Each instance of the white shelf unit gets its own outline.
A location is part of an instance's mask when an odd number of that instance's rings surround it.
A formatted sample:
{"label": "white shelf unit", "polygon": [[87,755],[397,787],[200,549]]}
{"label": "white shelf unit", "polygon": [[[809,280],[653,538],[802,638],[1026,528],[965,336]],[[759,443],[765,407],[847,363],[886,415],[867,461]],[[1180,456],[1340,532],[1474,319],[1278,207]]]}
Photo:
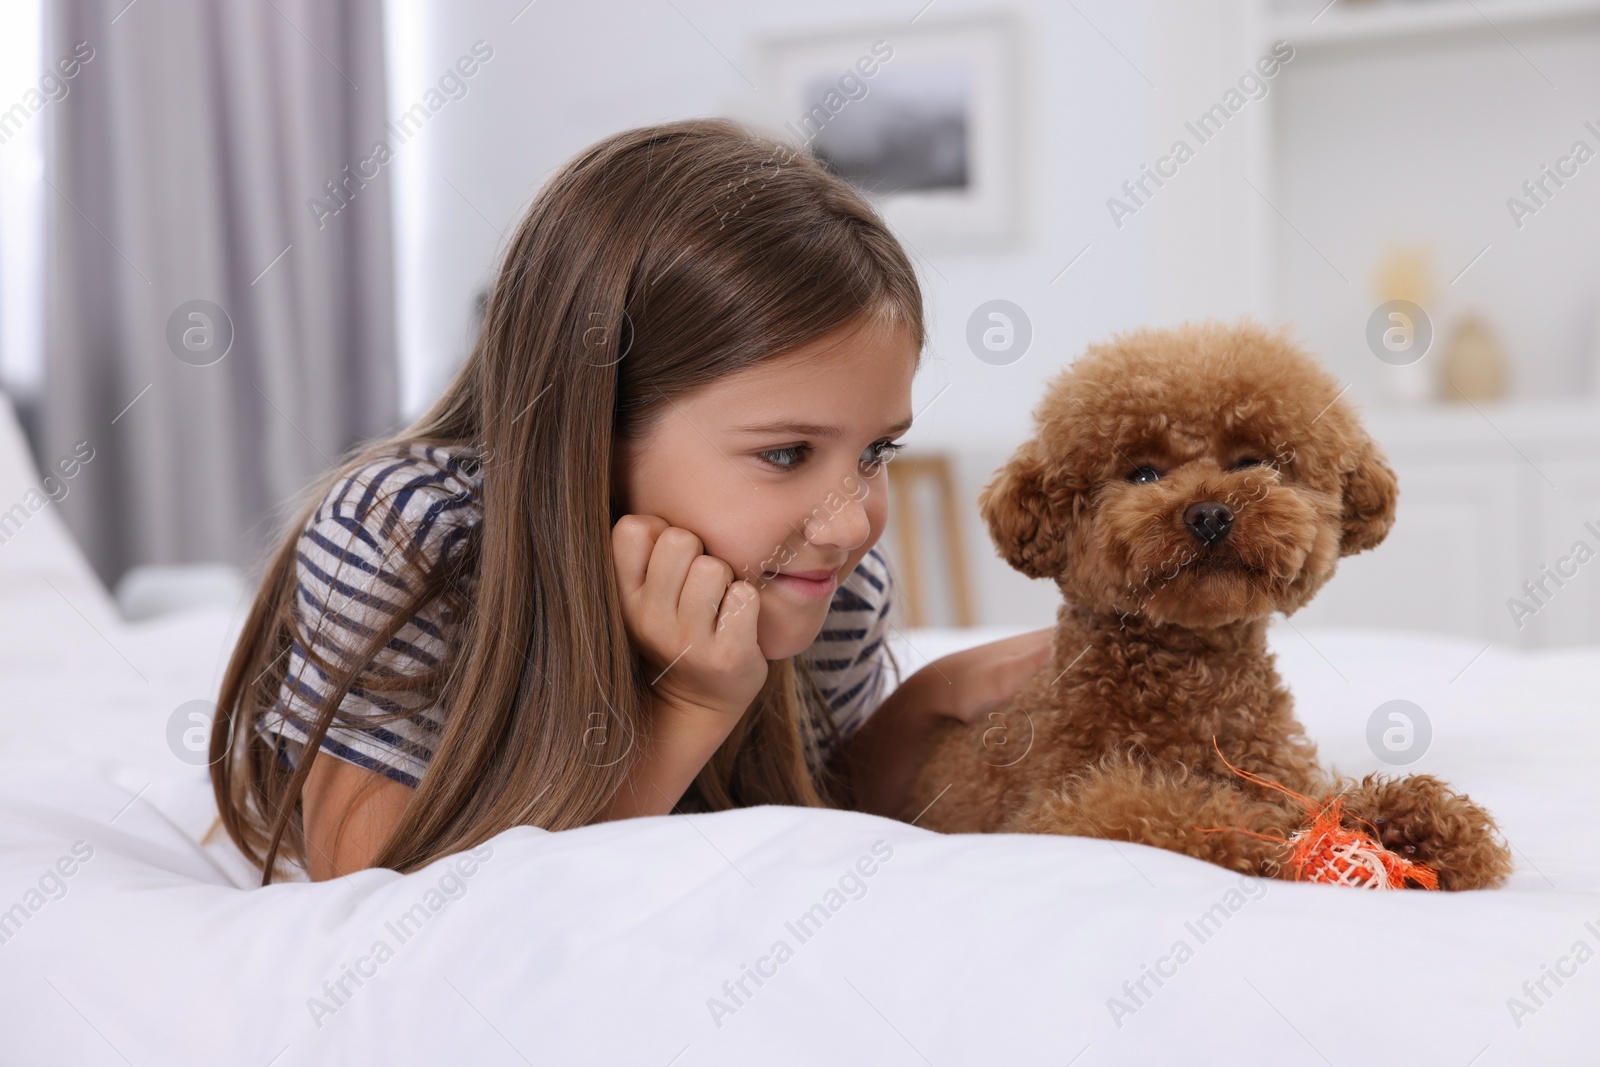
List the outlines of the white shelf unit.
{"label": "white shelf unit", "polygon": [[1346,44],[1358,44],[1420,36],[1435,37],[1460,32],[1499,32],[1600,16],[1600,5],[1593,0],[1476,0],[1472,5],[1462,0],[1411,0],[1407,2],[1358,2],[1317,0],[1313,3],[1270,6],[1262,19],[1266,40],[1289,39],[1298,47],[1320,48]]}
{"label": "white shelf unit", "polygon": [[[1366,413],[1365,424],[1382,445],[1397,473],[1401,491],[1395,526],[1382,546],[1342,561],[1339,574],[1302,613],[1306,621],[1371,625],[1452,633],[1524,648],[1600,643],[1600,403],[1580,401],[1565,403],[1453,405],[1415,411],[1376,410]],[[1512,611],[1513,599],[1532,610]],[[1572,552],[1580,540],[1587,550]]]}
{"label": "white shelf unit", "polygon": [[[1253,302],[1268,319],[1290,322],[1343,382],[1398,471],[1402,496],[1396,528],[1384,546],[1342,562],[1341,573],[1302,614],[1309,621],[1426,629],[1530,648],[1600,642],[1600,558],[1582,565],[1559,587],[1546,576],[1580,539],[1599,552],[1600,490],[1600,259],[1592,236],[1600,231],[1600,159],[1591,163],[1519,231],[1503,203],[1579,137],[1600,148],[1582,120],[1600,121],[1600,0],[1461,0],[1279,5],[1241,0],[1239,70],[1284,39],[1296,50],[1244,127],[1246,167],[1237,202],[1250,235]],[[1435,251],[1435,357],[1463,312],[1484,314],[1507,350],[1512,394],[1504,403],[1407,405],[1392,404],[1394,371],[1366,350],[1364,321],[1380,301],[1371,279],[1379,253],[1390,242],[1427,245]],[[1522,584],[1544,580],[1539,609],[1517,626],[1507,601],[1531,602]]]}

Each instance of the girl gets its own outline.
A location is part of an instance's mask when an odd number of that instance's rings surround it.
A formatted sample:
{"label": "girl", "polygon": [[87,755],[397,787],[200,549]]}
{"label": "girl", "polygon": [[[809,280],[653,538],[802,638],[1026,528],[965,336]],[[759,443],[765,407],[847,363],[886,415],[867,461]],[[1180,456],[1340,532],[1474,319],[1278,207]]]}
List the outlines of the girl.
{"label": "girl", "polygon": [[268,568],[222,683],[211,773],[224,827],[269,881],[285,857],[321,880],[373,865],[409,872],[523,823],[558,831],[612,818],[760,804],[831,805],[896,815],[937,715],[968,719],[1015,692],[1048,655],[1047,630],[946,657],[915,673],[880,703],[892,576],[874,547],[887,515],[883,468],[911,420],[911,383],[924,342],[920,286],[903,251],[865,200],[816,161],[723,120],[694,120],[623,132],[582,151],[542,188],[510,241],[472,353],[434,407],[399,433],[361,448],[312,486]]}

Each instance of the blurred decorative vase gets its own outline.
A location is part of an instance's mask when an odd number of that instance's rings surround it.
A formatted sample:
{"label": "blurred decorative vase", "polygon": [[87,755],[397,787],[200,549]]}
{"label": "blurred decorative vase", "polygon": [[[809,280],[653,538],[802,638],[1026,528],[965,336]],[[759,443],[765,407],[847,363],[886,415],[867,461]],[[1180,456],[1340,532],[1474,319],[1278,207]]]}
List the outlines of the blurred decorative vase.
{"label": "blurred decorative vase", "polygon": [[1486,323],[1479,317],[1469,313],[1460,322],[1447,343],[1441,362],[1443,381],[1442,396],[1449,400],[1497,400],[1505,395],[1505,360],[1500,346]]}
{"label": "blurred decorative vase", "polygon": [[[1401,313],[1390,312],[1386,326],[1401,323],[1400,314],[1419,315],[1425,320],[1434,295],[1431,265],[1431,249],[1425,245],[1389,242],[1375,264],[1372,281],[1374,293],[1387,305],[1400,300],[1416,306]],[[1376,371],[1381,392],[1392,404],[1417,405],[1433,400],[1439,387],[1437,346],[1432,340],[1433,326],[1425,322],[1405,321],[1404,325],[1408,337],[1425,330],[1429,338],[1428,348],[1411,361],[1386,360]],[[1430,349],[1436,353],[1427,360]]]}

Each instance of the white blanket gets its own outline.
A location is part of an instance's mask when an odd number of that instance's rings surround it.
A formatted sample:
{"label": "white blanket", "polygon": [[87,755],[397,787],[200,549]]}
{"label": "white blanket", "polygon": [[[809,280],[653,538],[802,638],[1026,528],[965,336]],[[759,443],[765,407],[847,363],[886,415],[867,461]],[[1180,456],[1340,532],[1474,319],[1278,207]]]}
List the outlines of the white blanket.
{"label": "white blanket", "polygon": [[[255,874],[226,841],[198,845],[215,813],[204,768],[182,762],[168,745],[169,720],[182,703],[214,695],[241,613],[207,609],[137,625],[121,624],[46,506],[0,552],[0,1055],[1,1064],[678,1064],[1107,1064],[1148,1062],[1463,1065],[1596,1062],[1594,1016],[1600,995],[1600,861],[1596,650],[1524,654],[1413,634],[1275,627],[1271,638],[1308,728],[1343,771],[1382,769],[1364,739],[1371,710],[1393,697],[1416,701],[1433,723],[1431,751],[1411,769],[1445,775],[1495,811],[1518,855],[1511,887],[1477,894],[1381,893],[1250,880],[1184,857],[1138,846],[1026,835],[946,836],[863,814],[770,807],[609,823],[558,834],[523,827],[410,876],[372,870],[331,882],[254,888]],[[1003,632],[915,631],[899,648],[910,664]],[[0,504],[16,497],[0,469]]]}

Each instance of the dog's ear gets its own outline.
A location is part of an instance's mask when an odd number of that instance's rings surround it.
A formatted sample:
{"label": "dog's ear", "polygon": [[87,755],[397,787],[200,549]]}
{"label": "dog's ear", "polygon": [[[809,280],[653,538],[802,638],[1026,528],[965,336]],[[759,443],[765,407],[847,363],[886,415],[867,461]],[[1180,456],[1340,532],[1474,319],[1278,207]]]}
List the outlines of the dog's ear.
{"label": "dog's ear", "polygon": [[979,495],[979,508],[1000,555],[1014,568],[1033,578],[1056,577],[1064,567],[1066,545],[1045,484],[1046,468],[1040,457],[1036,440],[1030,440],[1019,449]]}
{"label": "dog's ear", "polygon": [[1376,443],[1369,439],[1364,439],[1356,452],[1356,464],[1342,474],[1343,505],[1341,555],[1348,556],[1374,547],[1383,541],[1393,524],[1398,496],[1398,480]]}

